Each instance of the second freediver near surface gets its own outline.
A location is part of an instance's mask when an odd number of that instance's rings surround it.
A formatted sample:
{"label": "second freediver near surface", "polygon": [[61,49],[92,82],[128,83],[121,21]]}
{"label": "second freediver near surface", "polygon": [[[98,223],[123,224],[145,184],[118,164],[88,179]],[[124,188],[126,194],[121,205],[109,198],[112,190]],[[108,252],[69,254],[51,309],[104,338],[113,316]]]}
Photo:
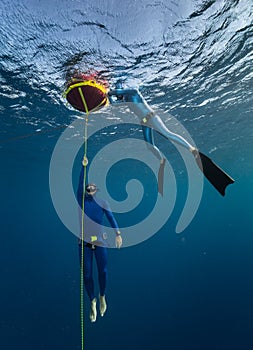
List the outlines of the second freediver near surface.
{"label": "second freediver near surface", "polygon": [[120,80],[116,85],[115,89],[108,92],[108,97],[111,104],[132,102],[128,106],[133,113],[140,119],[141,124],[145,141],[151,144],[151,149],[160,161],[161,165],[160,166],[158,178],[158,190],[162,195],[163,189],[163,173],[165,161],[157,147],[155,146],[154,141],[153,130],[155,130],[164,137],[188,149],[193,155],[200,169],[209,181],[218,191],[224,197],[226,187],[235,181],[212,161],[212,160],[197,149],[181,136],[169,130],[165,125],[161,119],[147,103],[141,94],[138,89],[132,89],[130,88],[124,89]]}
{"label": "second freediver near surface", "polygon": [[218,166],[208,157],[197,149],[181,136],[168,129],[159,116],[147,103],[138,89],[130,88],[123,88],[122,82],[118,81],[114,89],[110,90],[106,81],[99,79],[96,74],[92,74],[77,73],[73,77],[67,84],[67,91],[64,93],[68,101],[74,108],[87,113],[97,110],[105,106],[109,103],[113,105],[128,103],[130,110],[139,118],[143,133],[144,139],[150,147],[151,150],[160,161],[160,165],[158,175],[158,190],[161,195],[163,194],[163,183],[165,160],[160,151],[154,142],[153,129],[167,139],[180,145],[189,150],[193,155],[198,166],[205,176],[221,195],[224,196],[226,187],[230,184],[234,183],[233,179]]}

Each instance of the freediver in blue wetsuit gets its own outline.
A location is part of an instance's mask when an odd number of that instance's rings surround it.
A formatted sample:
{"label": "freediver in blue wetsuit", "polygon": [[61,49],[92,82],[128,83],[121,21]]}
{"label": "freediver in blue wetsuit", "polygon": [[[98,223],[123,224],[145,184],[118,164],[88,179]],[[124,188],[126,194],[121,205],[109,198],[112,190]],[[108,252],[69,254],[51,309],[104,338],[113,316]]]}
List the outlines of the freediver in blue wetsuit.
{"label": "freediver in blue wetsuit", "polygon": [[127,88],[123,88],[121,80],[116,83],[116,87],[114,90],[110,90],[108,94],[108,98],[111,104],[125,103],[129,103],[128,107],[140,120],[142,127],[144,138],[151,150],[160,161],[160,167],[158,175],[158,191],[163,195],[163,179],[165,160],[154,142],[153,129],[154,129],[165,138],[182,146],[189,150],[193,155],[199,168],[214,187],[218,190],[220,194],[224,196],[226,187],[235,181],[219,167],[209,158],[193,146],[181,136],[170,131],[165,125],[161,119],[147,103],[141,94],[138,89]]}
{"label": "freediver in blue wetsuit", "polygon": [[[101,316],[104,316],[107,306],[105,298],[105,294],[108,271],[107,270],[107,252],[106,235],[103,226],[103,218],[106,216],[110,224],[115,231],[116,236],[115,241],[116,247],[119,248],[122,246],[122,240],[119,228],[107,201],[96,197],[97,189],[96,184],[88,184],[85,189],[84,206],[85,217],[84,244],[84,284],[91,303],[90,310],[90,318],[91,322],[95,322],[97,317],[96,304],[97,301],[95,297],[94,288],[94,283],[92,270],[93,256],[95,256],[98,272],[99,287],[100,293],[99,297],[100,307],[100,312]],[[83,188],[84,168],[82,167],[78,186],[77,197],[80,208],[82,208],[83,194]],[[79,251],[80,263],[82,250],[81,238],[79,241]]]}

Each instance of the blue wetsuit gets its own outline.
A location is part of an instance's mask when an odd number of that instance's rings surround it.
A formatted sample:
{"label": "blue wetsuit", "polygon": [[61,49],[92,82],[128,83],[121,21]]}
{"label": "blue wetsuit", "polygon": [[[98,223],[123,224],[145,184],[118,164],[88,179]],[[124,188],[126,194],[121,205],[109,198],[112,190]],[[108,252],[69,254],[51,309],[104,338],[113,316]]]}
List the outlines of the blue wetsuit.
{"label": "blue wetsuit", "polygon": [[[113,228],[115,229],[115,232],[119,230],[118,226],[107,201],[100,199],[86,193],[84,203],[84,210],[85,214],[84,223],[84,282],[86,290],[90,300],[93,300],[95,296],[94,289],[94,284],[92,270],[93,255],[95,255],[98,271],[99,287],[101,296],[105,295],[105,291],[107,279],[107,250],[105,237],[105,233],[103,227],[103,219],[105,215]],[[80,174],[77,197],[80,208],[82,208],[83,190],[83,183],[84,169],[83,166]],[[81,262],[81,251],[82,247],[79,243],[79,252],[80,264]]]}

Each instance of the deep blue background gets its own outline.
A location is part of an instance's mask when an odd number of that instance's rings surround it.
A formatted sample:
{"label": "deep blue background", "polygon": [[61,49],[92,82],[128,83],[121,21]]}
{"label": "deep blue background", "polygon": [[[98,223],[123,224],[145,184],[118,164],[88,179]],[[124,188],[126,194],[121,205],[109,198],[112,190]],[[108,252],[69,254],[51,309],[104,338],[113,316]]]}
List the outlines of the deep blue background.
{"label": "deep blue background", "polygon": [[[237,183],[229,188],[226,198],[221,198],[206,181],[201,205],[195,219],[183,234],[175,235],[174,230],[183,196],[178,195],[179,207],[162,230],[144,243],[126,249],[109,251],[108,311],[104,319],[98,318],[96,324],[91,324],[87,318],[89,309],[85,309],[85,339],[87,348],[96,349],[103,347],[113,349],[149,349],[167,346],[174,349],[251,349],[253,309],[252,300],[253,285],[251,277],[252,261],[252,233],[251,200],[248,194],[253,184],[246,170],[234,165],[232,171]],[[10,142],[2,158],[1,182],[4,201],[2,208],[1,243],[1,341],[4,347],[10,349],[18,348],[58,349],[79,348],[79,271],[76,238],[62,225],[55,212],[50,198],[48,181],[51,141],[47,153],[39,152],[38,141],[44,145],[47,141],[47,136],[39,135],[28,139]],[[28,143],[33,149],[33,157],[26,157],[19,151]],[[186,184],[181,178],[181,187],[184,194]],[[11,155],[12,149],[17,152]]]}
{"label": "deep blue background", "polygon": [[[177,200],[174,211],[165,226],[150,239],[138,245],[119,250],[109,249],[108,312],[93,325],[89,320],[89,303],[85,295],[85,350],[148,350],[159,349],[182,350],[251,350],[253,346],[253,253],[253,239],[252,196],[253,192],[252,45],[252,1],[167,1],[151,2],[147,0],[129,1],[97,0],[91,3],[78,1],[2,0],[0,4],[0,147],[1,170],[0,299],[0,349],[21,350],[80,350],[80,274],[76,237],[66,229],[58,217],[52,203],[49,188],[49,166],[54,147],[66,125],[70,124],[77,115],[66,106],[62,96],[63,84],[73,69],[102,71],[112,86],[119,77],[129,86],[138,86],[150,105],[174,115],[187,129],[199,148],[217,161],[235,180],[223,199],[205,179],[201,206],[189,227],[179,235],[174,232],[186,198],[187,184],[186,174],[182,160],[169,142],[157,136],[157,143],[172,164],[177,180]],[[112,195],[120,197],[124,188],[118,188],[124,177],[119,163],[110,175],[109,187],[113,187]],[[146,202],[127,216],[116,216],[121,223],[133,222],[150,211],[150,203]],[[90,142],[89,150],[94,153],[114,138],[108,134]],[[152,205],[155,183],[144,174],[145,195],[150,194]],[[73,176],[73,186],[78,182],[80,158],[76,160]],[[132,136],[140,137],[140,132],[136,131]]]}

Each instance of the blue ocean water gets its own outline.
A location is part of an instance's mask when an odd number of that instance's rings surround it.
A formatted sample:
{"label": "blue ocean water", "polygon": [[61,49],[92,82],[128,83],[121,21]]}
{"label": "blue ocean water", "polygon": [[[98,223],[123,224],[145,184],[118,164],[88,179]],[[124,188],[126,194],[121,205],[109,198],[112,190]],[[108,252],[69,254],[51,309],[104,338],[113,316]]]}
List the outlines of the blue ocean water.
{"label": "blue ocean water", "polygon": [[[187,130],[199,148],[211,157],[237,181],[227,189],[226,197],[221,197],[206,180],[199,208],[190,225],[180,235],[174,231],[186,199],[188,185],[185,167],[176,149],[157,134],[156,143],[170,162],[177,180],[177,200],[172,214],[160,231],[140,244],[118,250],[109,249],[108,311],[103,319],[99,318],[95,324],[91,324],[88,317],[88,300],[85,295],[85,350],[107,349],[138,350],[146,349],[199,350],[249,350],[253,348],[252,334],[253,328],[252,236],[253,228],[251,197],[253,193],[253,122],[252,23],[253,9],[251,0],[181,1],[96,1],[89,3],[78,1],[1,0],[0,9],[1,16],[0,33],[0,99],[1,207],[1,234],[0,343],[1,349],[80,349],[80,283],[77,239],[62,223],[55,210],[50,193],[49,168],[54,148],[66,127],[80,115],[67,106],[62,95],[65,79],[74,69],[102,71],[112,86],[119,77],[128,86],[138,86],[150,105],[174,116]],[[156,188],[154,177],[146,168],[134,163],[117,163],[108,175],[108,186],[113,199],[122,200],[126,193],[126,182],[131,177],[141,179],[143,173],[144,199],[136,209],[128,213],[115,214],[121,225],[124,240],[124,226],[134,223],[151,212]],[[89,141],[89,154],[91,158],[102,148],[120,138],[141,138],[141,129],[137,126],[123,125],[115,130],[113,126],[96,134]],[[73,167],[73,188],[77,185],[82,150],[79,151]],[[131,141],[127,140],[125,147],[126,156],[131,148]],[[66,139],[66,147],[71,149],[74,142]],[[111,111],[109,106],[104,114],[109,120]],[[101,167],[108,161],[102,158]]]}

